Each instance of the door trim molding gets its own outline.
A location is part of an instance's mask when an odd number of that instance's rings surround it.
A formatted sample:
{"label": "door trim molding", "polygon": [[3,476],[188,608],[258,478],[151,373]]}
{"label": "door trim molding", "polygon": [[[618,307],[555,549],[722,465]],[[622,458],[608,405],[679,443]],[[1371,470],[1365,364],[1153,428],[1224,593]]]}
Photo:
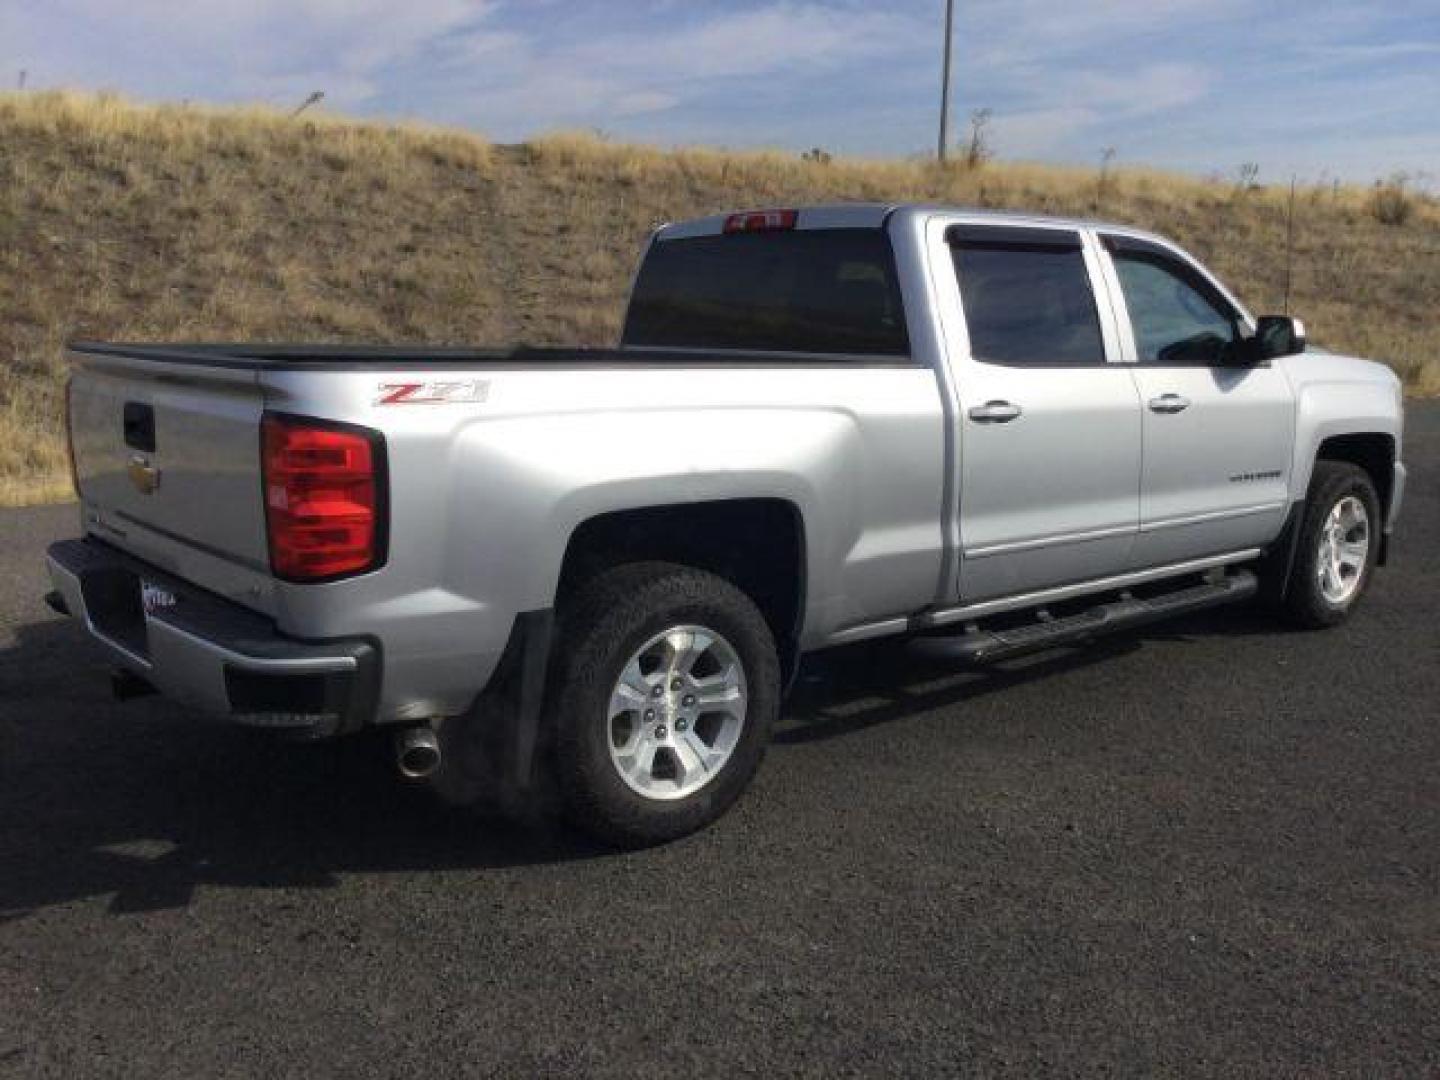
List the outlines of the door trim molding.
{"label": "door trim molding", "polygon": [[1014,553],[1066,544],[1133,535],[1137,529],[1136,523],[1122,525],[1016,541],[1012,541],[964,549],[962,555],[966,559],[984,558],[988,556]]}
{"label": "door trim molding", "polygon": [[1179,527],[1280,511],[1288,508],[1287,501],[1273,501],[1268,503],[1151,521],[1142,521],[1139,531],[1143,533]]}

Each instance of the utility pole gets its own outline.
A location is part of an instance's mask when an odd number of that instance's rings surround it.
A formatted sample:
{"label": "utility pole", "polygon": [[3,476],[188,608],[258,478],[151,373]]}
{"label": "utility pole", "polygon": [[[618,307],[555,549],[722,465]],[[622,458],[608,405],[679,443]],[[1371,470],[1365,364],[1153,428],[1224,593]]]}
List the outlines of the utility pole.
{"label": "utility pole", "polygon": [[946,160],[949,129],[949,118],[951,83],[954,0],[946,0],[944,43],[940,121],[938,144],[938,160],[943,164]]}
{"label": "utility pole", "polygon": [[1292,174],[1287,212],[1286,231],[1286,256],[1283,313],[1288,316],[1290,309],[1294,255],[1294,228],[1297,176]]}

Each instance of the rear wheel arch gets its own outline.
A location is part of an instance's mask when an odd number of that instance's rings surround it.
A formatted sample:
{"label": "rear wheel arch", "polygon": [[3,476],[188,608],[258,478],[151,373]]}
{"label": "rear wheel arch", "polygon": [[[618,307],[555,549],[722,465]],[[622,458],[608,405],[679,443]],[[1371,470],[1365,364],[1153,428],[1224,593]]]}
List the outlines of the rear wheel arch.
{"label": "rear wheel arch", "polygon": [[803,512],[788,499],[763,497],[638,507],[603,513],[582,521],[570,532],[554,596],[557,610],[598,574],[623,563],[659,561],[694,567],[727,580],[751,598],[766,618],[779,651],[787,679],[797,667],[806,601],[807,576],[806,532]]}

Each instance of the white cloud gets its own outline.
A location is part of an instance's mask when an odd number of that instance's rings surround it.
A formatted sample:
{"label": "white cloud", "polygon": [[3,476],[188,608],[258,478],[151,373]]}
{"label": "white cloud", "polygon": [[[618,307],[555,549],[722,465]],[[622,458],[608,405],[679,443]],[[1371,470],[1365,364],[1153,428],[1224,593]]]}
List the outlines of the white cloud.
{"label": "white cloud", "polygon": [[[687,20],[678,5],[650,29],[610,29],[574,41],[534,35],[518,36],[499,51],[482,32],[476,46],[459,46],[451,61],[464,67],[471,90],[463,120],[507,138],[540,127],[606,125],[609,121],[673,110],[695,102],[698,96],[728,83],[751,88],[760,81],[840,71],[849,64],[886,56],[901,57],[924,30],[905,15],[780,2],[764,7]],[[478,48],[486,53],[484,65],[474,65]]]}
{"label": "white cloud", "polygon": [[1248,0],[1040,0],[983,0],[962,6],[958,31],[961,40],[974,43],[969,53],[973,61],[988,70],[1043,65],[1051,75],[1060,75],[1077,67],[1104,64],[1113,56],[1116,43],[1135,39],[1153,31],[1226,18],[1252,5]]}
{"label": "white cloud", "polygon": [[609,19],[595,6],[529,0],[140,0],[51,0],[0,14],[0,65],[29,68],[32,86],[82,84],[152,96],[288,102],[318,89],[337,107],[402,111],[419,107],[434,118],[465,121],[499,134],[517,137],[536,128],[593,124],[675,110],[720,84],[830,73],[867,58],[902,54],[934,31],[906,15],[861,7],[784,0],[736,11],[665,3],[628,5]]}
{"label": "white cloud", "polygon": [[384,70],[410,61],[431,41],[491,14],[490,0],[198,0],[130,0],[121,6],[101,0],[54,0],[9,11],[0,59],[29,69],[37,85],[80,83],[155,95],[270,100],[292,96],[298,88],[325,90],[329,98],[343,104],[361,104],[378,90]]}
{"label": "white cloud", "polygon": [[1322,60],[1351,61],[1364,63],[1417,57],[1440,56],[1440,42],[1418,42],[1409,41],[1371,44],[1345,43],[1307,46],[1300,50],[1301,54]]}
{"label": "white cloud", "polygon": [[676,95],[659,91],[642,91],[630,93],[620,93],[615,96],[612,107],[617,115],[623,117],[634,116],[663,111],[673,108],[680,104],[681,99]]}
{"label": "white cloud", "polygon": [[1009,114],[997,119],[993,137],[998,151],[1007,157],[1027,159],[1043,156],[1057,144],[1074,137],[1076,132],[1088,129],[1100,119],[1100,114],[1091,108],[1075,106],[1028,110]]}
{"label": "white cloud", "polygon": [[694,79],[740,78],[807,67],[836,68],[852,60],[908,48],[913,42],[917,25],[913,19],[880,11],[840,9],[812,4],[781,3],[762,8],[725,14],[691,25],[663,23],[652,31],[614,34],[561,53],[565,58],[631,76]]}
{"label": "white cloud", "polygon": [[1065,98],[1072,102],[1110,110],[1122,116],[1146,115],[1188,105],[1203,98],[1210,88],[1212,77],[1206,69],[1190,63],[1162,63],[1142,66],[1121,74],[1082,71],[1071,80],[1061,80]]}

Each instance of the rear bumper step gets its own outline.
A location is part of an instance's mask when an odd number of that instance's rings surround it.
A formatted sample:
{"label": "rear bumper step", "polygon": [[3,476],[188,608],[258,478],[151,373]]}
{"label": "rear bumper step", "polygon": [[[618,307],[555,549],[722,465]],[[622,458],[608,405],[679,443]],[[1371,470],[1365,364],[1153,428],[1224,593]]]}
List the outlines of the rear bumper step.
{"label": "rear bumper step", "polygon": [[75,617],[121,673],[113,682],[118,698],[136,697],[151,688],[182,703],[248,726],[274,728],[309,737],[322,737],[359,728],[373,718],[379,675],[378,648],[366,640],[306,642],[284,636],[265,617],[193,586],[96,540],[88,538],[58,542],[48,549],[49,569],[59,606],[47,597],[52,606]]}
{"label": "rear bumper step", "polygon": [[1062,618],[1038,618],[1035,622],[998,631],[975,627],[960,634],[916,638],[912,648],[932,658],[971,664],[991,663],[1048,648],[1069,644],[1219,605],[1241,602],[1256,595],[1259,581],[1251,571],[1231,572],[1224,577],[1143,599],[1126,596]]}

